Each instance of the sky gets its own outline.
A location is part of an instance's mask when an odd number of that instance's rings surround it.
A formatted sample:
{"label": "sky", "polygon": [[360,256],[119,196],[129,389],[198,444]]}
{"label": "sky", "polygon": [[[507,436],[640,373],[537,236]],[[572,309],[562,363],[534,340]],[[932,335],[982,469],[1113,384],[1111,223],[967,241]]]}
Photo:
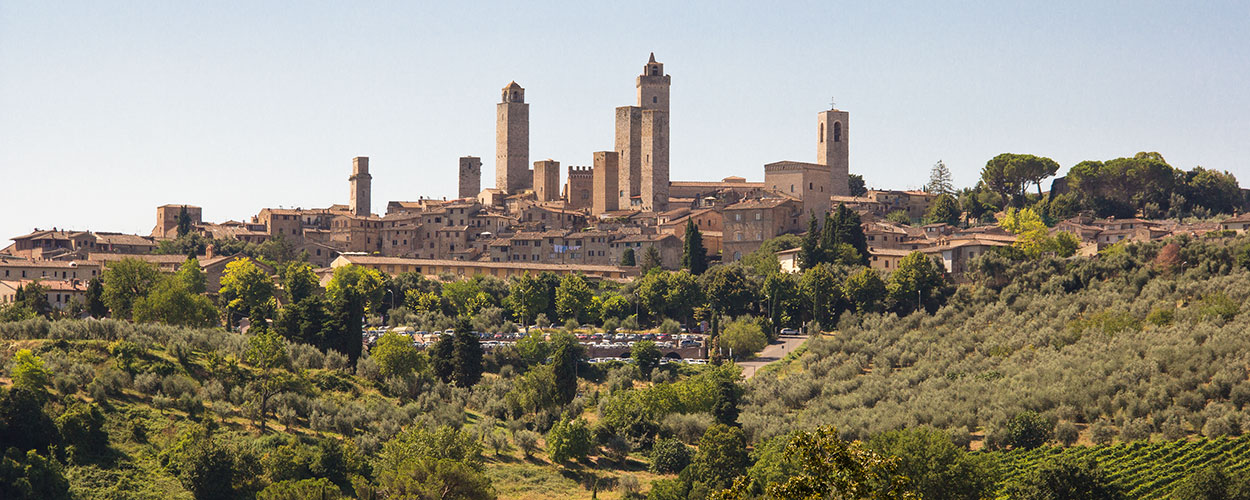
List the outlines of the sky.
{"label": "sky", "polygon": [[44,1],[2,0],[0,9],[0,240],[39,228],[150,233],[156,206],[172,203],[202,206],[205,221],[245,220],[265,207],[320,207],[347,202],[352,157],[370,156],[374,213],[384,213],[387,200],[455,197],[459,156],[483,158],[483,188],[494,185],[495,106],[503,86],[514,80],[524,87],[530,108],[530,160],[556,159],[563,167],[591,165],[593,152],[613,149],[614,107],[635,104],[634,80],[653,51],[671,77],[671,179],[706,180],[735,175],[762,181],[764,164],[779,160],[816,161],[816,114],[833,104],[849,113],[850,168],[874,188],[920,188],[939,159],[951,169],[957,186],[973,185],[986,161],[1003,151],[1051,156],[1063,167],[1157,150],[1175,167],[1223,169],[1250,183],[1250,2],[1061,1],[875,2],[486,2]]}

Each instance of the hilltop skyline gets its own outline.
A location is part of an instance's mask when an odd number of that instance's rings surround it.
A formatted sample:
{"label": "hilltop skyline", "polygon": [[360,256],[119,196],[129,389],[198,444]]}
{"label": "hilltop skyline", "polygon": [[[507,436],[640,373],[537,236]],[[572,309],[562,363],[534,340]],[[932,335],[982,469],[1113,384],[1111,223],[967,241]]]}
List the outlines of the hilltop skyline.
{"label": "hilltop skyline", "polygon": [[244,219],[264,207],[346,204],[345,182],[352,156],[370,156],[375,183],[373,210],[382,213],[386,201],[456,196],[455,159],[469,154],[483,158],[483,188],[494,184],[494,109],[500,87],[514,80],[526,88],[531,110],[531,161],[552,157],[563,165],[590,165],[592,152],[612,148],[612,109],[633,101],[633,78],[653,51],[673,76],[671,179],[762,178],[762,164],[779,160],[813,161],[814,113],[829,107],[831,98],[854,115],[856,134],[849,167],[875,187],[900,189],[920,187],[934,161],[945,160],[959,186],[972,185],[986,160],[1004,151],[1050,156],[1066,169],[1077,162],[1158,150],[1178,169],[1201,165],[1250,179],[1244,140],[1250,99],[1239,85],[1250,75],[1238,26],[1250,18],[1250,7],[1231,2],[1199,12],[1162,2],[1136,6],[1131,10],[1061,3],[1030,8],[985,6],[961,13],[928,4],[890,9],[851,5],[784,7],[766,13],[735,5],[712,11],[699,6],[558,7],[515,12],[495,4],[448,12],[395,4],[370,11],[322,6],[296,11],[275,6],[110,8],[92,5],[0,6],[0,137],[0,166],[11,184],[0,229],[6,239],[40,226],[147,234],[154,223],[151,207],[169,202],[204,206],[206,220]]}

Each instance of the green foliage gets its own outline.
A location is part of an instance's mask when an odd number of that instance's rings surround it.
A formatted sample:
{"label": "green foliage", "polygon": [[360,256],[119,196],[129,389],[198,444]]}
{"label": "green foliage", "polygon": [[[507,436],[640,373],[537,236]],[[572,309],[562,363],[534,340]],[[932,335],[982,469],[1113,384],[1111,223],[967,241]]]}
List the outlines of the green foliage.
{"label": "green foliage", "polygon": [[643,377],[650,378],[652,372],[659,364],[660,358],[662,356],[654,341],[639,341],[631,349],[630,354]]}
{"label": "green foliage", "polygon": [[547,308],[547,297],[543,292],[537,278],[527,272],[520,277],[513,279],[509,289],[509,294],[506,302],[509,309],[512,313],[527,329],[536,316]]}
{"label": "green foliage", "polygon": [[235,495],[240,482],[244,480],[240,475],[235,462],[235,456],[207,426],[193,424],[186,427],[178,436],[174,444],[167,449],[161,452],[161,460],[178,478],[184,487],[198,500],[229,498]]}
{"label": "green foliage", "polygon": [[21,349],[14,355],[11,376],[14,387],[31,391],[37,393],[41,393],[45,391],[51,379],[51,374],[45,367],[42,359],[38,356],[34,355],[30,349]]}
{"label": "green foliage", "polygon": [[863,268],[848,276],[843,283],[841,292],[845,298],[850,308],[861,313],[871,313],[880,311],[887,298],[887,286],[878,271],[870,268]]}
{"label": "green foliage", "polygon": [[366,314],[382,300],[384,291],[384,280],[380,272],[363,266],[347,265],[335,269],[333,276],[327,286],[326,293],[332,305],[332,314],[342,327],[341,331],[335,333],[332,339],[328,339],[326,346],[347,355],[351,362],[355,362],[361,355],[361,324]]}
{"label": "green foliage", "polygon": [[47,451],[50,446],[58,444],[60,440],[60,434],[54,423],[43,411],[43,406],[46,400],[46,394],[41,391],[33,391],[16,385],[10,389],[0,389],[0,441],[7,449],[14,448],[20,451],[32,450]]}
{"label": "green foliage", "polygon": [[619,265],[624,266],[635,266],[636,264],[635,252],[632,248],[628,248],[623,251],[619,264]]}
{"label": "green foliage", "polygon": [[1073,499],[1106,500],[1127,498],[1122,491],[1093,460],[1059,459],[1043,463],[1031,473],[1023,477],[1018,485],[1011,490],[1011,497],[1027,500]]}
{"label": "green foliage", "polygon": [[586,421],[580,418],[572,420],[565,418],[553,426],[546,437],[547,451],[552,461],[562,463],[572,460],[585,461],[590,451],[591,443],[591,436]]}
{"label": "green foliage", "polygon": [[[793,464],[794,472],[782,482],[777,482],[766,485],[764,498],[773,499],[808,498],[848,498],[881,500],[888,499],[913,499],[920,498],[909,490],[908,480],[899,468],[897,459],[881,456],[858,443],[849,443],[839,438],[835,428],[821,426],[813,431],[796,433],[786,446],[784,458]],[[738,480],[730,490],[721,494],[720,499],[744,499],[749,497],[750,483],[744,478]]]}
{"label": "green foliage", "polygon": [[661,253],[655,245],[648,245],[644,251],[639,264],[641,272],[645,274],[654,269],[661,268],[662,270],[663,263]]}
{"label": "green foliage", "polygon": [[854,196],[859,197],[867,194],[867,188],[862,175],[858,174],[850,174],[848,177],[849,192],[850,196]]}
{"label": "green foliage", "polygon": [[158,322],[175,326],[205,327],[214,326],[219,323],[217,310],[210,299],[202,294],[206,285],[204,275],[195,259],[189,259],[173,277],[162,277],[146,296],[138,297],[133,304],[133,319],[138,322]]}
{"label": "green foliage", "polygon": [[674,438],[657,440],[650,451],[649,456],[651,462],[649,466],[650,471],[657,474],[673,474],[681,472],[688,466],[692,458],[690,450],[686,445],[679,440]]}
{"label": "green foliage", "polygon": [[1006,444],[1013,447],[1028,449],[1035,448],[1044,444],[1050,440],[1053,425],[1040,415],[1034,412],[1026,411],[1013,416],[1006,424]]}
{"label": "green foliage", "polygon": [[127,258],[115,262],[109,263],[102,275],[103,287],[102,300],[109,308],[113,317],[123,319],[131,319],[133,304],[142,297],[146,297],[162,278],[156,267],[138,259]]}
{"label": "green foliage", "polygon": [[1001,195],[1004,199],[1009,200],[1017,207],[1023,204],[1025,192],[1030,184],[1036,184],[1040,196],[1041,192],[1041,182],[1045,179],[1054,175],[1059,167],[1056,161],[1049,158],[1025,154],[1001,153],[987,162],[981,173],[981,180],[988,188]]}
{"label": "green foliage", "polygon": [[281,481],[273,483],[257,494],[256,500],[307,500],[311,499],[322,500],[337,500],[344,498],[339,488],[329,480],[325,478],[290,480]]}
{"label": "green foliage", "polygon": [[41,455],[34,450],[23,452],[17,448],[9,447],[0,459],[0,492],[4,492],[5,498],[16,500],[68,500],[72,498],[69,488],[70,484],[64,476],[61,467],[56,461]]}
{"label": "green foliage", "polygon": [[1250,476],[1230,476],[1223,467],[1215,465],[1203,468],[1192,473],[1182,481],[1173,492],[1172,497],[1177,500],[1212,500],[1216,499],[1231,500],[1250,500]]}
{"label": "green foliage", "polygon": [[[493,500],[496,495],[490,479],[478,470],[462,462],[453,460],[427,458],[400,464],[396,469],[383,469],[379,476],[377,489],[373,491],[378,498],[395,499],[425,499],[448,498],[471,500]],[[357,494],[361,494],[361,488],[357,488]],[[371,495],[360,495],[365,498]]]}
{"label": "green foliage", "polygon": [[283,287],[291,303],[297,303],[317,293],[320,289],[319,281],[311,265],[305,262],[289,262],[284,273]]}
{"label": "green foliage", "polygon": [[220,295],[226,306],[228,316],[228,325],[234,325],[235,315],[240,315],[252,318],[254,323],[267,318],[271,318],[276,308],[276,302],[274,297],[275,287],[269,276],[249,258],[235,260],[227,264],[221,279]]}
{"label": "green foliage", "polygon": [[931,167],[929,182],[925,186],[926,191],[932,193],[937,193],[943,195],[949,195],[954,193],[953,179],[950,171],[943,161],[940,160]]}
{"label": "green foliage", "polygon": [[702,242],[702,238],[701,233],[694,223],[694,218],[688,218],[684,234],[683,255],[681,266],[690,271],[691,274],[698,275],[704,272],[707,268],[707,252]]}
{"label": "green foliage", "polygon": [[994,490],[995,480],[993,468],[981,455],[970,454],[953,443],[948,433],[929,427],[922,427],[910,430],[893,431],[874,436],[866,445],[881,456],[897,457],[895,472],[909,479],[909,489],[922,498],[929,500],[976,500],[990,497]]}
{"label": "green foliage", "polygon": [[735,357],[749,357],[760,351],[767,346],[768,340],[759,323],[752,319],[741,318],[728,324],[720,337],[720,345],[726,349],[732,350]]}
{"label": "green foliage", "polygon": [[384,376],[403,376],[418,370],[420,366],[421,359],[420,354],[409,337],[400,335],[393,331],[389,331],[377,340],[375,347],[370,350],[370,355],[378,364]]}
{"label": "green foliage", "polygon": [[886,214],[885,221],[902,226],[911,226],[912,221],[907,212],[903,210],[895,210]]}
{"label": "green foliage", "polygon": [[740,428],[721,424],[715,424],[709,427],[699,442],[698,448],[684,476],[703,484],[710,490],[718,490],[730,487],[735,478],[744,474],[749,463],[745,436]]}
{"label": "green foliage", "polygon": [[108,435],[104,429],[105,418],[98,405],[94,403],[73,402],[55,421],[60,431],[64,445],[71,448],[73,458],[80,461],[89,457],[97,457],[105,453],[108,448]]}
{"label": "green foliage", "polygon": [[924,223],[929,224],[944,223],[953,226],[959,223],[962,213],[956,199],[950,194],[943,193],[938,196],[925,214]]}
{"label": "green foliage", "polygon": [[447,426],[431,429],[421,425],[412,425],[385,443],[378,455],[378,468],[385,470],[399,470],[404,464],[425,459],[449,460],[462,463],[474,470],[482,471],[482,447],[479,441],[467,431]]}
{"label": "green foliage", "polygon": [[585,323],[596,319],[591,307],[593,294],[585,280],[580,274],[568,274],[561,278],[560,284],[556,291],[556,307],[559,318],[566,320],[573,320],[579,323]]}
{"label": "green foliage", "polygon": [[922,307],[931,312],[936,310],[942,304],[945,294],[946,280],[941,267],[920,252],[912,252],[900,261],[897,268],[891,273],[889,282],[886,288],[888,297],[894,305],[894,310],[904,314]]}

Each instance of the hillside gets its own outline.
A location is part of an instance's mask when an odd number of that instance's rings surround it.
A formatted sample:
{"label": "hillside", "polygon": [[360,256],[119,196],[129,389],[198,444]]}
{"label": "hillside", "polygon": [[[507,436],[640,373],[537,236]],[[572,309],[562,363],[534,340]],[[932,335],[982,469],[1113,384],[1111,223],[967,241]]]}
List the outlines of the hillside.
{"label": "hillside", "polygon": [[935,314],[842,316],[836,334],[809,341],[807,353],[786,367],[750,379],[743,416],[746,429],[756,439],[765,439],[796,428],[835,424],[846,438],[861,438],[889,430],[931,425],[990,448],[1001,447],[1009,418],[1027,411],[1037,412],[1052,425],[1076,427],[1081,442],[1130,441],[1153,438],[1175,439],[1192,435],[1217,436],[1238,434],[1250,424],[1244,405],[1250,401],[1250,336],[1246,300],[1250,293],[1250,273],[1237,261],[1246,239],[1176,240],[1166,248],[1161,244],[1116,245],[1095,258],[1025,260],[1014,262],[992,254],[981,259],[970,277]]}

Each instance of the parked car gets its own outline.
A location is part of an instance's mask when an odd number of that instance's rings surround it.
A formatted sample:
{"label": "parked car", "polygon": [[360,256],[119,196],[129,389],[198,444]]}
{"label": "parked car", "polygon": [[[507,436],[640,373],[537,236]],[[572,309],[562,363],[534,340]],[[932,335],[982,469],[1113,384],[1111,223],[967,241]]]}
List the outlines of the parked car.
{"label": "parked car", "polygon": [[789,328],[784,328],[780,330],[780,334],[785,335],[796,335],[800,333],[797,329]]}

